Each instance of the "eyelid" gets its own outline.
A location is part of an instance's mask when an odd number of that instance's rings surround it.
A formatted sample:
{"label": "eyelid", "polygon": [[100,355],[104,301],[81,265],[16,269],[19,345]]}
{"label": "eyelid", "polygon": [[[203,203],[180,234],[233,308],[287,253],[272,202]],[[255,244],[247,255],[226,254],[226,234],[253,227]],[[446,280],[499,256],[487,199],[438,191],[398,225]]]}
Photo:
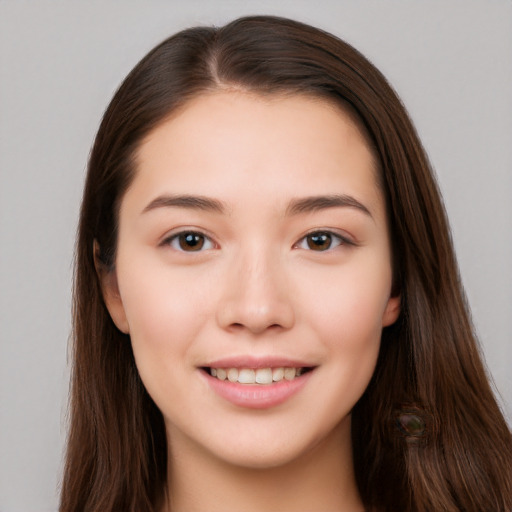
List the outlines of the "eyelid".
{"label": "eyelid", "polygon": [[[192,253],[196,252],[198,253],[203,252],[207,250],[215,249],[219,248],[219,244],[214,240],[214,238],[203,229],[190,226],[192,227],[182,227],[176,228],[167,233],[164,236],[158,245],[163,247],[166,246],[170,246],[175,251],[184,253],[188,252]],[[211,247],[203,248],[197,251],[185,251],[182,249],[177,247],[173,247],[172,243],[177,240],[179,236],[186,234],[192,234],[199,235],[205,238],[211,245]]]}
{"label": "eyelid", "polygon": [[[337,247],[342,246],[353,246],[357,245],[355,241],[350,237],[346,234],[341,234],[338,230],[318,228],[314,228],[316,229],[311,230],[306,233],[294,244],[293,248],[303,248],[298,246],[308,238],[306,237],[316,234],[328,234],[333,238],[338,239],[340,243],[336,244],[334,247],[330,247],[324,251],[317,251],[320,252],[327,252],[332,250]],[[313,249],[303,247],[305,250],[316,252],[311,250]]]}

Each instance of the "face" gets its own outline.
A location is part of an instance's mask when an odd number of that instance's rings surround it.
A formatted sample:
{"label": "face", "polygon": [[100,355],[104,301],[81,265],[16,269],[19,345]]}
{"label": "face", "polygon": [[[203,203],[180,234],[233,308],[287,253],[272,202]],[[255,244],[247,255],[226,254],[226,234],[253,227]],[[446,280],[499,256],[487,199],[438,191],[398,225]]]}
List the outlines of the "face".
{"label": "face", "polygon": [[121,202],[115,273],[104,279],[105,299],[115,324],[130,336],[137,365],[143,383],[163,414],[171,446],[178,451],[183,445],[232,464],[250,467],[272,467],[292,461],[342,431],[349,435],[350,411],[365,390],[375,368],[382,328],[397,320],[400,299],[391,296],[391,259],[384,200],[376,180],[376,164],[364,138],[350,116],[325,101],[300,96],[264,98],[243,92],[215,92],[199,97],[153,131],[144,141],[138,153],[136,176]]}

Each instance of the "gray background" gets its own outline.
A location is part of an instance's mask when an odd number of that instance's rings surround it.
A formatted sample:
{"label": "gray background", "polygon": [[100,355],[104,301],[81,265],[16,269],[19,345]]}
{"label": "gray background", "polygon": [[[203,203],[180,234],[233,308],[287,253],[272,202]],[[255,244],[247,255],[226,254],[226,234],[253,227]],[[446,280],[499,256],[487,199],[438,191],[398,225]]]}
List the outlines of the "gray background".
{"label": "gray background", "polygon": [[234,1],[42,1],[0,0],[0,512],[55,511],[65,429],[68,369],[66,355],[70,324],[70,282],[74,235],[87,156],[103,110],[122,78],[151,47],[178,29],[197,24],[222,24],[242,14],[267,13],[292,17],[322,27],[346,39],[368,56],[388,76],[409,110],[437,172],[446,203],[463,278],[487,362],[509,420],[512,416],[512,270],[512,2],[491,0],[379,1]]}

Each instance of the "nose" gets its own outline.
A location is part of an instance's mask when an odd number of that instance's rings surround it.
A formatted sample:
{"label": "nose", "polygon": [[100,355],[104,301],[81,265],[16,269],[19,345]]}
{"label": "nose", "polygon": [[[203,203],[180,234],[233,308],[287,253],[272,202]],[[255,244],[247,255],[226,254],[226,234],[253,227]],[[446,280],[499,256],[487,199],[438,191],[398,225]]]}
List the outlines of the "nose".
{"label": "nose", "polygon": [[217,321],[221,328],[233,331],[245,330],[253,334],[260,334],[268,330],[286,330],[291,328],[296,320],[291,299],[291,291],[277,255],[265,255],[260,253],[237,258],[236,263],[229,268],[227,278],[223,283],[223,290],[217,312]]}

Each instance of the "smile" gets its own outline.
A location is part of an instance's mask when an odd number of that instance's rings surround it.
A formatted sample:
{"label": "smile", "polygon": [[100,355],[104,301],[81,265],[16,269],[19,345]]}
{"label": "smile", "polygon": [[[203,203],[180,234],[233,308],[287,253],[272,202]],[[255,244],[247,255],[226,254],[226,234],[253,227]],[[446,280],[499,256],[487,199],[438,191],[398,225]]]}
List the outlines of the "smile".
{"label": "smile", "polygon": [[217,364],[210,367],[202,367],[200,372],[209,388],[219,397],[237,407],[248,409],[266,409],[278,406],[285,403],[300,392],[310,379],[317,367],[298,366],[265,366],[257,364],[252,368],[248,365],[233,366],[229,364]]}
{"label": "smile", "polygon": [[210,375],[222,381],[226,381],[248,385],[269,385],[283,381],[291,381],[296,378],[311,370],[311,368],[305,368],[301,367],[297,368],[293,367],[257,368],[258,369],[248,368],[205,368]]}

